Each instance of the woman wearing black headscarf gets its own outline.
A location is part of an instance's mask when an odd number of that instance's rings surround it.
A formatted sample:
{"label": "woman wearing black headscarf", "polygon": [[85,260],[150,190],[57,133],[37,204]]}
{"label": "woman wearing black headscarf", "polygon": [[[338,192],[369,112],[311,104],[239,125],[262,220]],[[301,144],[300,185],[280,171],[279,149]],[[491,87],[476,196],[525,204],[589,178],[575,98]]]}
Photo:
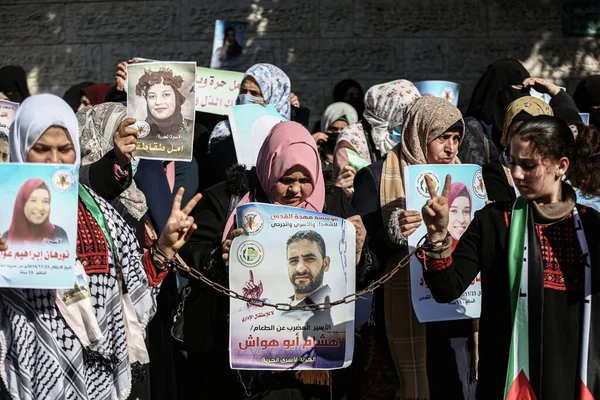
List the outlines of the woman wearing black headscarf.
{"label": "woman wearing black headscarf", "polygon": [[600,75],[593,75],[583,79],[578,85],[573,97],[578,108],[582,113],[589,113],[590,117],[589,124],[594,126],[598,129],[600,129]]}
{"label": "woman wearing black headscarf", "polygon": [[26,98],[30,96],[29,90],[27,84],[25,70],[19,66],[7,66],[0,68],[0,92],[4,93],[9,101],[20,103]]}

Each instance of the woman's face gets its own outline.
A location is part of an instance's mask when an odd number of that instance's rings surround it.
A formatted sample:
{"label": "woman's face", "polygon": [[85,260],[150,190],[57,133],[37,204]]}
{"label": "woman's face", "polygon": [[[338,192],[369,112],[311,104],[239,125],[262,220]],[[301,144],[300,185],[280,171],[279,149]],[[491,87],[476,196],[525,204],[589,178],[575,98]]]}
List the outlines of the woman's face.
{"label": "woman's face", "polygon": [[528,200],[535,200],[539,199],[548,202],[559,192],[562,181],[562,176],[567,172],[569,161],[565,156],[558,161],[548,160],[543,160],[541,155],[534,151],[529,141],[523,141],[520,137],[516,137],[511,140],[509,163],[512,177],[517,188],[522,196]]}
{"label": "woman's face", "polygon": [[341,120],[337,120],[328,127],[326,131],[327,134],[332,134],[336,135],[338,134],[345,128],[349,125],[346,121]]}
{"label": "woman's face", "polygon": [[37,225],[41,224],[47,220],[50,210],[50,197],[47,189],[39,188],[34,190],[29,198],[26,202],[24,208],[24,213],[27,220],[33,224]]}
{"label": "woman's face", "polygon": [[448,231],[454,239],[459,240],[471,222],[471,206],[469,198],[465,196],[459,196],[454,199],[449,209],[449,218]]}
{"label": "woman's face", "polygon": [[27,162],[36,163],[74,164],[76,159],[76,152],[70,137],[65,129],[60,127],[50,127],[42,134],[38,140],[32,147],[27,154]]}
{"label": "woman's face", "polygon": [[428,144],[427,149],[427,164],[451,164],[454,160],[458,151],[462,132],[460,128],[454,128],[448,130]]}
{"label": "woman's face", "polygon": [[84,108],[93,108],[93,106],[91,103],[91,102],[86,95],[82,95],[80,99],[80,104],[78,107],[77,111],[79,111]]}
{"label": "woman's face", "polygon": [[248,94],[257,97],[263,98],[263,95],[261,90],[257,83],[253,78],[249,77],[247,77],[242,83],[241,87],[240,88],[239,94]]}
{"label": "woman's face", "polygon": [[158,83],[149,87],[147,97],[148,107],[152,116],[158,119],[166,119],[170,117],[174,114],[176,107],[176,98],[174,90],[170,85],[166,85],[162,83]]}
{"label": "woman's face", "polygon": [[269,196],[273,201],[282,205],[296,207],[301,204],[312,194],[314,188],[309,172],[303,167],[298,165],[291,168],[284,174],[270,191]]}

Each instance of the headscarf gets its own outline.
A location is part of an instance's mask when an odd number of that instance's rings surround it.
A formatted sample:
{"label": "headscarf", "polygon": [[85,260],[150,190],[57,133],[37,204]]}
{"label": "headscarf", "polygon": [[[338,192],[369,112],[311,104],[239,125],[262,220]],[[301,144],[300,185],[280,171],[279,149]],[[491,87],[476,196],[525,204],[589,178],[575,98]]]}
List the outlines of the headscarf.
{"label": "headscarf", "polygon": [[106,95],[112,86],[108,84],[95,84],[82,89],[81,88],[81,93],[87,97],[93,107],[100,104],[105,103]]}
{"label": "headscarf", "polygon": [[[360,84],[356,81],[352,79],[346,79],[339,82],[335,87],[333,93],[333,102],[345,102],[351,105],[356,111],[358,115],[362,115],[365,107],[363,97],[364,99],[364,92]],[[346,99],[346,96],[350,88],[357,88],[359,91],[359,96],[351,99]]]}
{"label": "headscarf", "polygon": [[[304,202],[296,207],[318,212],[322,212],[325,204],[325,186],[319,154],[314,140],[308,131],[300,124],[292,121],[280,122],[274,126],[265,140],[258,154],[256,166],[256,173],[262,189],[268,195],[279,180],[288,170],[297,165],[303,166],[308,172],[313,184],[313,191]],[[228,220],[223,235],[223,241],[233,227],[233,213]],[[237,205],[241,205],[251,201],[251,194],[247,193]]]}
{"label": "headscarf", "polygon": [[[289,120],[291,115],[290,106],[290,97],[291,85],[289,77],[279,68],[274,65],[265,63],[260,63],[254,65],[247,70],[242,81],[242,82],[248,77],[252,77],[257,83],[262,93],[263,98],[266,104],[272,104],[281,116]],[[215,127],[209,139],[209,147],[215,138],[223,139],[231,135],[230,121],[226,120],[218,123]],[[239,105],[239,95],[235,103]]]}
{"label": "headscarf", "polygon": [[[365,110],[363,115],[372,127],[371,136],[376,148],[383,154],[392,149],[397,144],[390,137],[391,129],[402,126],[404,119],[404,111],[409,104],[420,97],[418,90],[411,82],[402,79],[370,87],[365,96]],[[338,137],[338,143],[344,140],[350,143],[363,159],[367,160],[371,159],[364,130],[361,122],[345,128]]]}
{"label": "headscarf", "polygon": [[343,119],[350,125],[354,124],[358,122],[358,115],[356,111],[352,106],[347,103],[343,102],[337,102],[328,106],[325,111],[321,120],[321,132],[325,132],[330,125],[339,120]]}
{"label": "headscarf", "polygon": [[25,99],[30,96],[29,90],[27,84],[27,79],[25,71],[21,66],[6,66],[1,68],[0,69],[0,92],[4,93],[10,101],[20,103]]}
{"label": "headscarf", "polygon": [[[87,165],[95,162],[99,160],[107,153],[114,148],[114,135],[117,131],[120,124],[126,118],[127,108],[119,103],[104,103],[91,108],[85,108],[79,111],[76,115],[79,127],[82,157],[82,165]],[[122,216],[126,211],[139,221],[144,216],[147,210],[146,198],[143,193],[139,190],[133,181],[130,186],[116,199],[111,203]]]}
{"label": "headscarf", "polygon": [[528,91],[520,91],[511,87],[511,85],[521,85],[525,79],[529,77],[529,73],[518,60],[510,58],[506,58],[497,61],[489,66],[477,83],[473,92],[466,115],[474,117],[484,122],[485,124],[492,125],[493,132],[492,137],[496,145],[499,145],[505,113],[507,108],[510,103],[520,97],[526,96]]}
{"label": "headscarf", "polygon": [[[433,97],[420,97],[406,110],[404,123],[400,143],[389,152],[384,163],[380,188],[380,203],[384,220],[387,224],[389,217],[396,207],[403,205],[405,194],[403,182],[403,170],[405,166],[421,164],[427,164],[427,148],[429,144],[458,122],[463,125],[463,137],[464,135],[464,122],[460,110],[444,99]],[[452,163],[459,163],[458,157]]]}
{"label": "headscarf", "polygon": [[66,102],[58,96],[51,94],[39,94],[27,98],[20,106],[15,114],[15,118],[10,127],[9,134],[10,159],[11,163],[25,163],[27,159],[27,154],[47,129],[53,126],[62,127],[67,131],[74,148],[76,154],[75,167],[79,167],[81,158],[79,142],[78,127],[77,119],[75,114]]}
{"label": "headscarf", "polygon": [[45,189],[51,197],[51,192],[47,184],[43,179],[37,178],[33,178],[24,182],[17,195],[14,206],[14,210],[11,225],[7,233],[7,239],[10,241],[27,243],[32,242],[37,242],[46,239],[52,238],[54,234],[54,225],[50,223],[50,211],[45,221],[40,224],[34,224],[29,221],[26,216],[24,210],[25,205],[34,191],[38,189]]}
{"label": "headscarf", "polygon": [[600,106],[600,75],[592,75],[581,80],[574,93],[573,98],[579,110],[583,113],[590,113],[590,123],[600,128],[600,109],[596,108],[592,108],[592,106]]}
{"label": "headscarf", "polygon": [[448,199],[448,206],[451,207],[454,200],[458,197],[467,197],[471,206],[472,204],[472,198],[470,192],[465,184],[461,182],[452,182]]}
{"label": "headscarf", "polygon": [[553,111],[551,107],[541,99],[530,96],[525,96],[519,98],[511,103],[508,107],[506,111],[503,125],[503,129],[500,143],[503,147],[507,146],[508,135],[509,127],[518,115],[523,112],[530,115],[532,117],[540,115],[545,115],[554,116]]}
{"label": "headscarf", "polygon": [[76,113],[81,101],[81,91],[86,88],[95,84],[94,82],[88,81],[84,81],[73,86],[68,89],[64,94],[62,98],[67,102],[74,112]]}

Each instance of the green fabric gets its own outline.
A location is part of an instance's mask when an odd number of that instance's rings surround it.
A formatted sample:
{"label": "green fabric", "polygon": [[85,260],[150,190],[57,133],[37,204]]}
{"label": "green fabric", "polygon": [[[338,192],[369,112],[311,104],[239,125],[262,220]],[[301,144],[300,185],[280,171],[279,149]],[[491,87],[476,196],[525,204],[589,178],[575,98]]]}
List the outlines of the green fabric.
{"label": "green fabric", "polygon": [[105,223],[104,217],[98,205],[92,196],[84,185],[79,184],[79,196],[81,200],[84,204],[87,209],[91,214],[102,230],[109,246],[112,256],[113,264],[116,264],[116,256],[114,250],[113,243]]}
{"label": "green fabric", "polygon": [[349,165],[353,167],[357,172],[361,169],[369,165],[371,163],[370,162],[364,159],[356,152],[350,149],[345,149],[347,153]]}

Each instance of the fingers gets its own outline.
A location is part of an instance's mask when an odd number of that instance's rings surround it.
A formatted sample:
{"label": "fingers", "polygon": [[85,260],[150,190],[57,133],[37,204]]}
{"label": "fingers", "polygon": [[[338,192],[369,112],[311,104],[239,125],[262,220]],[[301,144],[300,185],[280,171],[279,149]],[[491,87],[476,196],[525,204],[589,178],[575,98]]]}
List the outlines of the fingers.
{"label": "fingers", "polygon": [[249,273],[249,282],[253,284],[254,282],[254,278],[252,270],[250,270]]}
{"label": "fingers", "polygon": [[356,170],[355,168],[349,165],[345,165],[342,169],[342,172],[349,172],[355,175],[357,171]]}
{"label": "fingers", "polygon": [[448,198],[449,196],[452,180],[452,178],[450,174],[447,174],[445,180],[444,186],[442,192],[442,197]]}
{"label": "fingers", "polygon": [[430,179],[429,175],[425,175],[425,180],[429,193],[431,199],[435,199],[437,196],[437,189],[435,184],[431,178]]}
{"label": "fingers", "polygon": [[228,236],[227,239],[232,240],[236,237],[237,237],[243,234],[244,232],[245,231],[241,228],[238,228],[231,231]]}
{"label": "fingers", "polygon": [[177,192],[174,198],[171,212],[171,216],[172,216],[181,210],[181,205],[182,197],[184,193],[184,188],[180,187]]}
{"label": "fingers", "polygon": [[402,226],[412,224],[417,224],[418,227],[422,221],[422,217],[420,213],[416,211],[417,215],[405,216],[400,218],[399,221],[400,226]]}
{"label": "fingers", "polygon": [[186,205],[182,211],[185,215],[189,215],[191,212],[202,198],[202,194],[198,193],[186,204]]}

